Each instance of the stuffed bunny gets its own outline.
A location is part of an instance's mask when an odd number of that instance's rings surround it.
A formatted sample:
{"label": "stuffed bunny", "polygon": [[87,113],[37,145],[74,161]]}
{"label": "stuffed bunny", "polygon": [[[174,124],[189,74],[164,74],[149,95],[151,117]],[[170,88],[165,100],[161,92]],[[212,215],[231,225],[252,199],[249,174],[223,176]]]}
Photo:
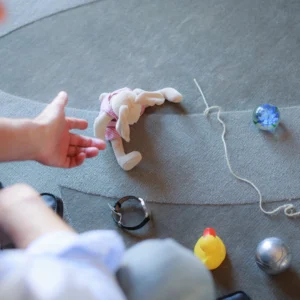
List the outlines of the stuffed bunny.
{"label": "stuffed bunny", "polygon": [[123,145],[122,138],[128,143],[130,140],[130,125],[135,124],[148,106],[161,105],[167,100],[171,102],[178,103],[182,100],[182,95],[176,90],[172,88],[166,88],[153,92],[149,92],[139,89],[132,90],[128,88],[124,88],[113,92],[101,94],[99,98],[101,104],[99,116],[95,119],[94,126],[94,134],[97,138],[104,139],[111,142],[116,158],[122,169],[129,171],[139,164],[142,158],[140,152],[135,151],[125,154]]}

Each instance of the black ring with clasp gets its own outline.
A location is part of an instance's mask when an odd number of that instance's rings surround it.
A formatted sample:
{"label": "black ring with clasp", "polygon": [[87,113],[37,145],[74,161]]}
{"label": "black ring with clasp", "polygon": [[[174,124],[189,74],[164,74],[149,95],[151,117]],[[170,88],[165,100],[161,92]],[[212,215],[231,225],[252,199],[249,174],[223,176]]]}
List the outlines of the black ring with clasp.
{"label": "black ring with clasp", "polygon": [[[126,196],[117,201],[114,207],[113,207],[109,205],[112,211],[112,217],[114,221],[120,228],[128,230],[137,230],[141,228],[147,224],[150,219],[150,214],[147,209],[145,202],[142,198],[140,198],[133,196]],[[122,215],[119,211],[123,203],[131,199],[136,200],[141,204],[141,205],[145,214],[145,217],[141,223],[135,226],[126,226],[122,224]]]}

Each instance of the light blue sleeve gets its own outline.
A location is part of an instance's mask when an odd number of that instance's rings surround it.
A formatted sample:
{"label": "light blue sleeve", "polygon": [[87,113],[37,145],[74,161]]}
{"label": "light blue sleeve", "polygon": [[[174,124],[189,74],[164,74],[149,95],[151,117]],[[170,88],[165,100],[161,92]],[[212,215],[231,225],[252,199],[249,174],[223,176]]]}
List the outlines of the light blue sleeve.
{"label": "light blue sleeve", "polygon": [[114,272],[117,270],[124,253],[124,244],[120,236],[115,231],[91,231],[80,235],[67,232],[57,232],[46,235],[33,242],[26,250],[10,250],[0,251],[0,291],[1,299],[19,300],[28,299],[50,300],[71,299],[87,299],[124,300],[125,297],[115,278]]}

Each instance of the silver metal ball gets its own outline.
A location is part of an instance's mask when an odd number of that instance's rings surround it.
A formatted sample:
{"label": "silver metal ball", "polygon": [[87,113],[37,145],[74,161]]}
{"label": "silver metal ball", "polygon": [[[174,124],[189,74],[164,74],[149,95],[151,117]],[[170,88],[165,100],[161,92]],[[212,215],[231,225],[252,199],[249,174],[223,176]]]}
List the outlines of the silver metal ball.
{"label": "silver metal ball", "polygon": [[260,242],[257,247],[256,252],[256,263],[262,270],[268,274],[273,275],[278,274],[282,272],[287,269],[290,265],[292,256],[290,250],[282,240],[278,238],[272,237],[271,238],[267,238]]}

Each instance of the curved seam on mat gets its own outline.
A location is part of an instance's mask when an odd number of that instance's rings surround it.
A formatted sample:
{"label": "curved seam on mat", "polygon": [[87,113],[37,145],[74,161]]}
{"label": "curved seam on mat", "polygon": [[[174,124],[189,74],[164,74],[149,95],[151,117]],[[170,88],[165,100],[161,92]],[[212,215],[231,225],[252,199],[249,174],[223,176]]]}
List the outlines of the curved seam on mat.
{"label": "curved seam on mat", "polygon": [[55,15],[69,11],[77,8],[82,7],[98,2],[102,1],[104,0],[91,0],[91,2],[87,3],[79,4],[75,6],[60,10],[56,12],[52,13],[49,14],[30,22],[22,25],[2,35],[0,35],[0,38],[6,37],[8,35],[26,27],[35,23]]}
{"label": "curved seam on mat", "polygon": [[[58,11],[42,17],[28,23],[22,25],[2,35],[0,35],[0,39],[1,38],[5,37],[17,31],[33,24],[53,16],[82,7],[90,5],[92,5],[97,2],[103,1],[105,0],[91,0],[91,1],[87,3],[79,4],[75,6],[64,9]],[[0,89],[0,91],[8,95],[25,100],[38,103],[39,104],[43,104],[47,105],[46,103],[42,103],[36,100],[28,99],[3,91],[5,90]],[[249,109],[248,110],[226,111],[222,111],[223,114],[229,113],[248,112],[253,111]],[[70,107],[68,107],[79,111],[95,112],[95,110],[87,110]],[[292,106],[282,107],[279,109],[300,108],[300,105],[296,106]],[[202,113],[194,113],[192,114],[186,114],[189,115],[198,115]],[[161,115],[178,115],[176,114],[158,114]],[[212,112],[212,114],[216,114],[216,112]],[[186,115],[184,114],[179,114],[182,115]]]}
{"label": "curved seam on mat", "polygon": [[[28,102],[32,102],[33,105],[45,106],[49,104],[50,103],[40,102],[36,100],[26,98],[6,92],[5,91],[0,89],[0,93],[2,93],[8,96],[16,98],[12,100],[23,100]],[[203,112],[199,113],[178,114],[174,113],[175,114],[169,113],[165,114],[155,113],[156,114],[150,113],[150,114],[146,112],[145,114],[148,115],[165,116],[163,115],[172,116],[195,116],[204,115]],[[222,115],[226,114],[243,113],[251,112],[254,110],[247,109],[249,110],[225,111],[221,111]],[[73,107],[68,107],[67,105],[67,109],[71,109],[77,111],[82,111],[90,113],[99,113],[99,110],[90,110]],[[280,107],[278,108],[284,110],[291,109],[296,109],[300,108],[300,105],[294,105],[296,106],[290,106]],[[212,115],[217,114],[217,112],[211,112]],[[101,0],[96,0],[99,1],[103,1]],[[100,105],[99,103],[99,107],[100,109]]]}
{"label": "curved seam on mat", "polygon": [[[252,205],[256,205],[257,201],[253,202],[235,203],[189,203],[179,202],[175,203],[173,202],[169,202],[155,201],[157,200],[151,201],[147,200],[147,198],[143,197],[142,197],[145,201],[146,203],[150,203],[168,205],[180,205],[201,206],[233,206]],[[85,192],[81,190],[63,185],[58,185],[59,189],[65,188],[71,190],[85,194],[89,195],[102,197],[107,199],[114,200],[120,199],[120,198],[124,196],[110,196],[98,193],[89,192]],[[280,202],[300,201],[300,195],[299,197],[295,197],[290,199],[271,200],[263,202],[266,204],[272,204]]]}

